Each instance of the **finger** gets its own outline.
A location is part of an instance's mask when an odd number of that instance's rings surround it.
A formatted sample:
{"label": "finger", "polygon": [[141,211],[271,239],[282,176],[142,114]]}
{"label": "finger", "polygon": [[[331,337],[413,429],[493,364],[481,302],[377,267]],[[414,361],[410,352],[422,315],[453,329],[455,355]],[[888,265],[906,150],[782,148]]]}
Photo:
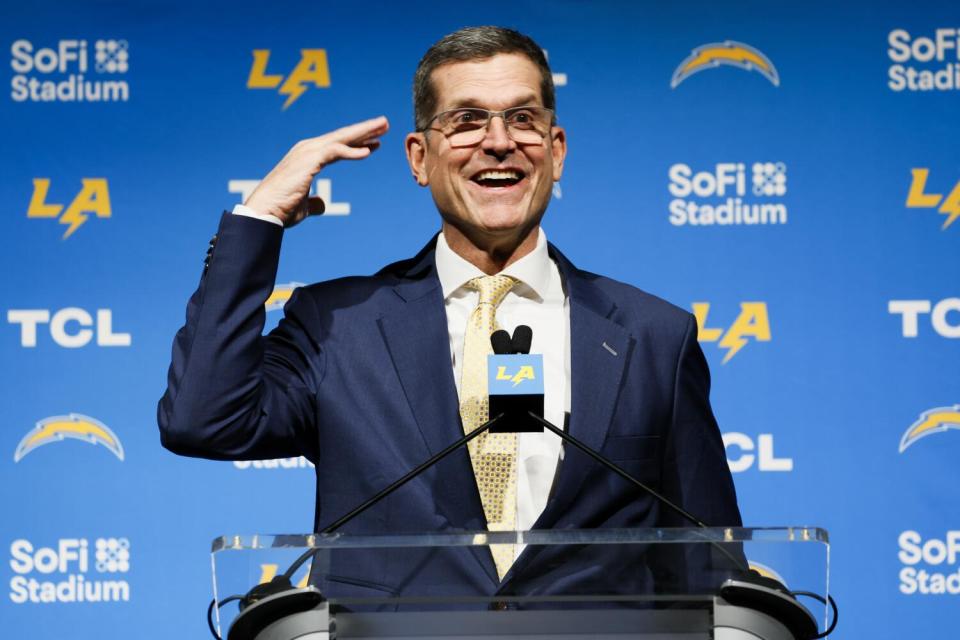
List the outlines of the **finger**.
{"label": "finger", "polygon": [[385,116],[375,118],[341,128],[321,137],[334,141],[348,143],[355,143],[359,141],[383,135],[389,128],[389,124]]}
{"label": "finger", "polygon": [[325,203],[322,198],[315,196],[310,196],[307,201],[307,209],[308,215],[322,215],[325,211]]}
{"label": "finger", "polygon": [[322,163],[326,165],[341,159],[346,159],[357,160],[365,158],[372,153],[372,148],[364,146],[355,147],[339,143],[327,146],[327,160]]}

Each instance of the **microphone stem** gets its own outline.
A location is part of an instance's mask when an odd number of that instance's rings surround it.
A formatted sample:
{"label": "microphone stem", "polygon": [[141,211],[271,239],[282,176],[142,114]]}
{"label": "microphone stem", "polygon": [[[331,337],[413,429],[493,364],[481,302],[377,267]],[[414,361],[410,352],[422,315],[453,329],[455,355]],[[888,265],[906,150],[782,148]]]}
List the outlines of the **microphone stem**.
{"label": "microphone stem", "polygon": [[[334,532],[345,524],[359,515],[453,452],[488,430],[505,415],[500,413],[425,461],[403,476],[355,508],[320,531],[319,534],[328,534]],[[315,554],[318,549],[310,549],[294,562],[283,575],[290,578],[305,561]]]}
{"label": "microphone stem", "polygon": [[566,442],[572,445],[622,478],[669,507],[685,519],[701,528],[710,528],[706,524],[656,491],[632,476],[612,462],[597,453],[571,435],[560,429],[531,410],[528,414],[542,425]]}
{"label": "microphone stem", "polygon": [[[628,482],[643,491],[652,496],[662,504],[667,506],[688,521],[700,528],[708,529],[709,526],[658,492],[651,488],[596,452],[573,436],[565,432],[531,410],[527,413],[543,426],[565,441],[569,443],[588,456]],[[749,572],[749,567],[742,559],[735,557],[727,549],[715,542],[711,542],[712,546],[734,563],[737,567],[744,571]]]}

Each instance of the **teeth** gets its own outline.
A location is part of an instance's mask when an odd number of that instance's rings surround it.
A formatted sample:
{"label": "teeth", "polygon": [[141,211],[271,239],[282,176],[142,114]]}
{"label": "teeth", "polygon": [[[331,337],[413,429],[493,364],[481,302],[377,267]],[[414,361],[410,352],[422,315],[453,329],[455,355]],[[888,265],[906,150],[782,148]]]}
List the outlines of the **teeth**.
{"label": "teeth", "polygon": [[476,180],[520,180],[520,175],[517,171],[509,170],[491,170],[482,172],[477,176]]}

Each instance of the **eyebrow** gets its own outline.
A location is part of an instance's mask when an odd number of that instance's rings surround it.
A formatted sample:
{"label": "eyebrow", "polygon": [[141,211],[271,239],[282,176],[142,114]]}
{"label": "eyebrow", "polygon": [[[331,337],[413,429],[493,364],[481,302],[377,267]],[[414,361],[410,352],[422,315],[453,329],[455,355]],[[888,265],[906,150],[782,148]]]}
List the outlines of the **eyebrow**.
{"label": "eyebrow", "polygon": [[[471,108],[481,108],[489,110],[486,101],[475,97],[467,97],[456,100],[449,105],[446,109]],[[539,97],[532,93],[525,95],[518,99],[511,101],[507,107],[507,109],[520,106],[542,106]]]}

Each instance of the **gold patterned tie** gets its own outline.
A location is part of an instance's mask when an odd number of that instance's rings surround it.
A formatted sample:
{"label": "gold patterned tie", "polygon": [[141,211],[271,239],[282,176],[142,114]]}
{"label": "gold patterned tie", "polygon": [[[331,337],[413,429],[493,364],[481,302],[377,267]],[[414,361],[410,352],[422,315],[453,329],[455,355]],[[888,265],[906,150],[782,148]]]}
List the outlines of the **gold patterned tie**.
{"label": "gold patterned tie", "polygon": [[[517,281],[509,276],[479,276],[467,283],[466,287],[479,291],[479,302],[468,321],[464,342],[460,410],[465,434],[470,433],[489,419],[487,357],[492,351],[490,336],[496,329],[496,309]],[[487,432],[470,441],[468,448],[489,531],[510,531],[516,528],[517,464],[517,435],[513,433],[492,433]],[[501,581],[514,561],[515,545],[511,544],[489,545]]]}

